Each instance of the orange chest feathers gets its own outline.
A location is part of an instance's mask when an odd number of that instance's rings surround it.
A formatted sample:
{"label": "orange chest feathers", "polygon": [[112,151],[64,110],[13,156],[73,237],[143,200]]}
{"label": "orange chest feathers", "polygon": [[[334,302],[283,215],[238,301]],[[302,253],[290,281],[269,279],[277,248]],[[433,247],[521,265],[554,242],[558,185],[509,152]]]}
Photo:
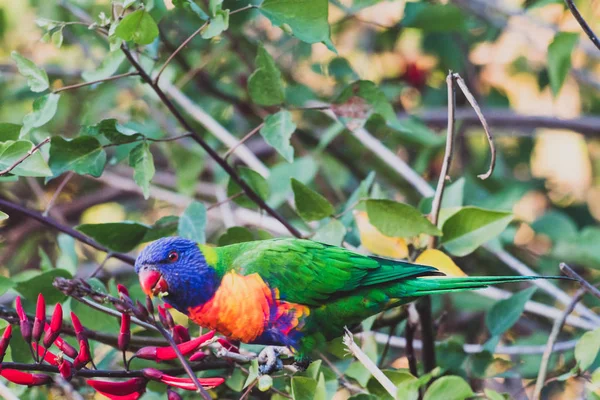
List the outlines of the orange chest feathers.
{"label": "orange chest feathers", "polygon": [[[289,332],[300,324],[302,317],[309,314],[309,309],[302,305],[278,301],[275,294],[257,273],[244,276],[232,271],[224,276],[218,289],[213,297],[207,302],[200,306],[188,308],[188,315],[194,322],[203,327],[216,330],[220,333],[232,339],[248,343],[254,341],[268,329],[275,327]],[[279,326],[284,320],[286,326]]]}

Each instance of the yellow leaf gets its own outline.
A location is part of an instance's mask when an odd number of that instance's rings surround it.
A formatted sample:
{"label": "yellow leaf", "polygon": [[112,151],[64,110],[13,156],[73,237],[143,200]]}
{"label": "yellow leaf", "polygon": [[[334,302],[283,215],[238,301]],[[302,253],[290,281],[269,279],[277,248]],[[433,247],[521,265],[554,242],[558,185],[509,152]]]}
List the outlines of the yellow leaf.
{"label": "yellow leaf", "polygon": [[408,247],[406,242],[403,238],[386,236],[377,230],[369,221],[367,213],[364,211],[355,211],[354,215],[360,235],[362,246],[370,252],[376,255],[397,259],[403,259],[408,257]]}
{"label": "yellow leaf", "polygon": [[428,249],[421,253],[415,262],[418,264],[421,264],[435,267],[435,268],[449,276],[459,277],[462,276],[467,276],[454,262],[451,258],[440,250],[432,249]]}

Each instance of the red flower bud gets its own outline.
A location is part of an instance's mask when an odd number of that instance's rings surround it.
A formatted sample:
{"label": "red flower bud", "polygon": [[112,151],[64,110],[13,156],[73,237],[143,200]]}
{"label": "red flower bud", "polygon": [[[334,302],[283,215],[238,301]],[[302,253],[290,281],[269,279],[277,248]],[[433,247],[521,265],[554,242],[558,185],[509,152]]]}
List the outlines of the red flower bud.
{"label": "red flower bud", "polygon": [[41,346],[36,343],[32,343],[33,348],[36,353],[41,357],[45,357],[42,359],[47,362],[49,364],[54,366],[58,366],[59,362],[56,355],[49,351],[45,348]]}
{"label": "red flower bud", "polygon": [[12,326],[8,325],[4,331],[1,339],[0,340],[0,363],[2,362],[5,355],[6,350],[8,347],[10,340],[12,336]]}
{"label": "red flower bud", "polygon": [[91,379],[86,380],[87,384],[99,392],[108,397],[108,395],[125,396],[134,393],[142,393],[145,391],[147,380],[141,377],[137,377],[128,380],[119,382]]}
{"label": "red flower bud", "polygon": [[[177,356],[173,348],[170,346],[161,347],[147,346],[137,351],[134,356],[143,359],[153,360],[157,362],[175,359]],[[216,331],[210,331],[208,333],[190,341],[177,345],[178,348],[184,356],[193,352],[204,343],[214,337]]]}
{"label": "red flower bud", "polygon": [[172,390],[168,389],[167,392],[167,400],[182,400],[182,397],[176,392]]}
{"label": "red flower bud", "polygon": [[124,352],[128,348],[131,336],[130,327],[130,315],[123,313],[121,316],[121,321],[120,332],[118,336],[118,349]]}
{"label": "red flower bud", "polygon": [[50,325],[50,329],[46,332],[44,338],[43,343],[46,348],[50,347],[55,341],[61,332],[62,326],[63,312],[62,307],[59,302],[55,307],[52,317]]}
{"label": "red flower bud", "polygon": [[217,342],[222,346],[228,351],[239,354],[239,348],[233,344],[228,340],[224,338],[219,338],[218,337]]}
{"label": "red flower bud", "polygon": [[132,308],[132,311],[135,316],[139,319],[143,321],[145,321],[148,319],[149,315],[148,311],[140,301],[139,300],[136,302],[136,306]]}
{"label": "red flower bud", "polygon": [[[54,345],[66,355],[71,358],[75,358],[78,354],[76,349],[62,338],[63,337],[57,336],[54,342]],[[49,335],[50,329],[50,325],[46,324],[44,329],[46,335]]]}
{"label": "red flower bud", "polygon": [[199,351],[191,355],[189,359],[192,362],[197,362],[203,360],[208,355],[203,351]]}
{"label": "red flower bud", "polygon": [[37,299],[36,309],[36,313],[33,325],[32,333],[32,337],[33,341],[37,343],[40,339],[44,330],[44,327],[46,323],[46,309],[45,300],[42,294],[40,293]]}
{"label": "red flower bud", "polygon": [[85,338],[85,331],[78,317],[72,311],[71,313],[71,318],[75,333],[78,340]]}
{"label": "red flower bud", "polygon": [[191,338],[188,329],[181,325],[175,325],[173,329],[172,328],[172,333],[174,341],[178,344],[190,341]]}
{"label": "red flower bud", "polygon": [[89,344],[86,338],[79,340],[79,354],[75,359],[73,364],[76,369],[80,369],[89,363],[92,359]]}
{"label": "red flower bud", "polygon": [[20,321],[20,326],[21,334],[26,343],[31,343],[32,337],[32,326],[22,306],[20,296],[16,297],[15,305]]}
{"label": "red flower bud", "polygon": [[145,302],[146,304],[146,309],[149,314],[154,314],[154,305],[151,297],[147,295],[146,298]]}
{"label": "red flower bud", "polygon": [[62,358],[59,358],[59,363],[58,367],[61,377],[67,381],[70,381],[72,378],[74,373],[73,369],[73,365],[74,364],[69,361]]}
{"label": "red flower bud", "polygon": [[171,314],[164,307],[158,306],[159,318],[162,325],[170,329],[172,329],[173,328],[175,324]]}
{"label": "red flower bud", "polygon": [[123,285],[121,284],[117,284],[117,289],[120,295],[121,294],[125,294],[125,295],[129,296],[129,292],[127,288]]}
{"label": "red flower bud", "polygon": [[[186,390],[196,391],[197,389],[191,378],[182,378],[168,375],[154,368],[145,368],[141,371],[146,378],[164,383],[168,385]],[[203,387],[207,389],[211,389],[225,382],[224,378],[216,377],[218,378],[198,378],[198,380]]]}
{"label": "red flower bud", "polygon": [[11,369],[4,369],[0,371],[0,375],[9,381],[21,385],[34,386],[43,385],[51,382],[51,377],[45,374],[33,373],[27,373],[22,371]]}

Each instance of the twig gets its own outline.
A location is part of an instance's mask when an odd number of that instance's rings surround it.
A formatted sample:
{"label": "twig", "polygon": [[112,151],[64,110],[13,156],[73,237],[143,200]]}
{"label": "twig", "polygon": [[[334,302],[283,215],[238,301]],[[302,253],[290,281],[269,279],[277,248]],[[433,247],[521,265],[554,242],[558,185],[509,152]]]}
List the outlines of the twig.
{"label": "twig", "polygon": [[575,4],[573,0],[564,0],[573,15],[583,30],[595,46],[600,50],[600,41],[599,39],[587,23],[580,13]]}
{"label": "twig", "polygon": [[574,296],[570,305],[566,308],[561,317],[556,319],[554,323],[543,354],[541,362],[533,395],[533,400],[540,400],[541,392],[545,383],[549,360],[558,336],[564,324],[567,317],[573,310],[575,306],[581,299],[586,291],[584,288],[580,288]]}
{"label": "twig", "polygon": [[352,355],[360,361],[363,365],[377,380],[390,395],[395,399],[397,392],[397,388],[393,383],[376,365],[362,350],[354,341],[352,334],[346,327],[343,339],[344,344]]}
{"label": "twig", "polygon": [[496,156],[496,152],[495,147],[488,124],[476,100],[469,90],[464,80],[460,76],[460,75],[454,72],[453,77],[455,78],[458,85],[468,101],[475,111],[480,120],[485,132],[490,150],[491,156],[489,168],[487,172],[483,174],[477,175],[480,179],[484,180],[490,177],[494,171]]}
{"label": "twig", "polygon": [[84,82],[72,85],[62,87],[54,90],[53,93],[57,93],[69,90],[76,89],[87,86],[93,85],[99,83],[111,81],[120,79],[126,77],[139,75],[138,71],[129,72],[112,76],[110,77],[97,80],[88,82]]}
{"label": "twig", "polygon": [[62,191],[71,178],[74,176],[74,172],[70,171],[61,182],[54,192],[52,197],[48,203],[43,213],[42,214],[44,217],[48,216],[51,209]]}
{"label": "twig", "polygon": [[600,299],[600,290],[591,284],[577,273],[569,266],[565,263],[560,263],[560,270],[566,275],[578,281],[582,286],[584,290],[591,294]]}
{"label": "twig", "polygon": [[173,52],[171,54],[162,66],[158,72],[154,80],[154,85],[158,85],[160,77],[167,66],[180,51],[195,37],[207,26],[210,21],[211,20],[207,20],[193,33]]}
{"label": "twig", "polygon": [[43,146],[49,142],[51,138],[49,136],[31,149],[20,158],[11,165],[5,169],[1,171],[0,172],[0,176],[3,176],[8,174],[9,173],[20,164],[30,157]]}
{"label": "twig", "polygon": [[[108,315],[113,316],[116,318],[120,318],[122,313],[116,310],[106,307],[91,300],[87,299],[83,297],[70,296],[91,308],[104,313]],[[157,331],[157,328],[151,324],[138,319],[134,316],[131,317],[131,322],[136,324],[147,329]]]}
{"label": "twig", "polygon": [[227,151],[223,156],[223,160],[227,160],[230,155],[241,145],[243,144],[257,132],[264,126],[264,122],[263,122],[249,132],[237,143],[233,146],[228,149]]}
{"label": "twig", "polygon": [[[415,353],[414,343],[415,341],[414,336],[418,323],[418,314],[415,308],[414,302],[409,305],[408,317],[406,326],[405,331],[405,349],[406,355],[409,365],[409,370],[412,375],[416,377],[418,374],[417,361]],[[391,345],[391,340],[389,342]]]}
{"label": "twig", "polygon": [[160,323],[156,323],[155,326],[158,330],[165,338],[173,349],[182,366],[190,378],[191,378],[198,390],[196,391],[206,400],[210,400],[212,399],[208,392],[203,388],[193,370],[187,360],[182,354],[170,333],[166,331]]}
{"label": "twig", "polygon": [[94,271],[90,274],[89,278],[92,278],[96,276],[103,268],[107,262],[112,256],[113,255],[112,252],[108,252],[103,260]]}
{"label": "twig", "polygon": [[[45,225],[53,228],[70,236],[79,241],[105,253],[109,253],[110,250],[82,233],[70,227],[61,224],[49,217],[46,217],[42,214],[19,205],[4,199],[0,199],[0,210],[7,211],[7,213],[14,212],[18,213],[33,219]],[[133,257],[120,253],[113,253],[113,257],[118,259],[131,265],[135,265],[135,260]]]}

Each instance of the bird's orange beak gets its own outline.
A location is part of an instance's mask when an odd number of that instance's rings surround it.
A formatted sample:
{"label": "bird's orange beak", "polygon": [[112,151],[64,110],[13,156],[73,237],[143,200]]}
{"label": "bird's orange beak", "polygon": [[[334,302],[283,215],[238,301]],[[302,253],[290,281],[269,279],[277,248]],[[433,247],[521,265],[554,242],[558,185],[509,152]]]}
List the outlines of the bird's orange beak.
{"label": "bird's orange beak", "polygon": [[160,272],[153,270],[144,270],[139,273],[139,278],[141,287],[144,293],[148,295],[157,295],[160,293],[166,293],[168,290],[168,285]]}

